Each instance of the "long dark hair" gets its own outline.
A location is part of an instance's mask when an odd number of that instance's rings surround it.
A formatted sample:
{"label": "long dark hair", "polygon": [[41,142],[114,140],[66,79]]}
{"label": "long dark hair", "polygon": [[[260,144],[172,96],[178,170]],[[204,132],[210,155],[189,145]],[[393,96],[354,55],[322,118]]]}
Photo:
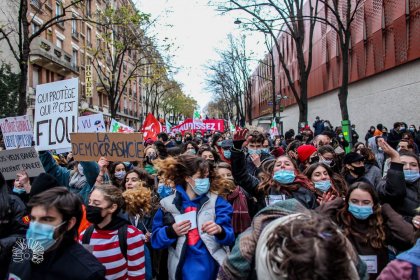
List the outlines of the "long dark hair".
{"label": "long dark hair", "polygon": [[343,177],[337,173],[333,172],[332,168],[325,164],[321,162],[317,162],[309,166],[303,173],[310,181],[311,177],[316,168],[320,166],[326,169],[327,172],[330,178],[332,184],[331,189],[327,192],[331,192],[335,195],[340,197],[344,197],[346,195],[348,187]]}
{"label": "long dark hair", "polygon": [[2,173],[0,171],[0,219],[4,218],[6,216],[9,211],[10,204],[9,199],[10,199],[7,185],[4,177]]}
{"label": "long dark hair", "polygon": [[126,172],[126,176],[125,176],[123,181],[124,183],[124,190],[125,188],[125,184],[127,176],[128,175],[132,173],[136,173],[140,181],[142,181],[145,183],[146,187],[152,190],[154,189],[154,177],[152,176],[143,169],[138,168],[134,168],[131,170]]}
{"label": "long dark hair", "polygon": [[[109,169],[110,177],[112,184],[117,186],[122,187],[121,184],[120,180],[115,177],[115,171],[117,166],[121,164],[124,166],[126,172],[127,170],[127,166],[122,162],[114,162],[110,165]],[[123,186],[125,184],[125,180],[123,180],[122,182]]]}
{"label": "long dark hair", "polygon": [[[385,234],[384,223],[379,202],[379,198],[374,190],[372,185],[366,182],[356,182],[350,186],[345,199],[345,204],[343,208],[338,211],[337,215],[337,219],[342,226],[343,226],[344,232],[347,237],[351,236],[356,236],[365,242],[370,244],[374,248],[379,249],[385,247]],[[367,192],[371,195],[373,202],[373,213],[368,219],[368,226],[369,226],[367,234],[360,233],[355,230],[353,226],[356,222],[356,220],[348,210],[349,204],[349,198],[352,192],[357,189],[359,189],[363,191]]]}

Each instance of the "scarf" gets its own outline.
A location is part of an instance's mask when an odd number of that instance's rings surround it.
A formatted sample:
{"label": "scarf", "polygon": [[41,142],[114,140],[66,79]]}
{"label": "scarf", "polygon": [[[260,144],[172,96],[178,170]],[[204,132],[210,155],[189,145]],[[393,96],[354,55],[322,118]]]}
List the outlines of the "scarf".
{"label": "scarf", "polygon": [[235,190],[227,196],[227,200],[231,203],[233,208],[232,223],[235,235],[239,234],[246,230],[251,224],[251,219],[248,208],[246,196],[238,185]]}
{"label": "scarf", "polygon": [[86,177],[77,172],[76,171],[70,179],[69,186],[69,187],[73,189],[75,189],[79,191],[83,189],[83,188],[87,183]]}

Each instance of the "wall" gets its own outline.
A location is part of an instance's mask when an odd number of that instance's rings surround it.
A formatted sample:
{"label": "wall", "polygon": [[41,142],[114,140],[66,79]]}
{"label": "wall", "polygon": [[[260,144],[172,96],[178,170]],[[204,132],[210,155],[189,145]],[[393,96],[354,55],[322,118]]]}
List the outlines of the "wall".
{"label": "wall", "polygon": [[[409,63],[364,80],[352,84],[349,88],[349,95],[348,99],[350,119],[356,126],[356,130],[362,139],[370,126],[381,123],[389,129],[391,129],[394,122],[399,121],[403,121],[410,124],[420,125],[420,60]],[[311,99],[309,103],[309,115],[308,121],[311,127],[317,115],[322,119],[329,119],[334,127],[340,125],[341,116],[337,94],[337,90],[333,91]],[[295,105],[286,108],[281,114],[285,129],[297,128],[299,116],[297,106]],[[254,120],[254,125],[258,122]]]}

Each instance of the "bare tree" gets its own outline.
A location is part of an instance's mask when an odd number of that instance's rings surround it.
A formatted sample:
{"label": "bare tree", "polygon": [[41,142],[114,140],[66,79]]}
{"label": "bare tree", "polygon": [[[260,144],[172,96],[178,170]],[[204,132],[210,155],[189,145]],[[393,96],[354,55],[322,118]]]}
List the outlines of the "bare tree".
{"label": "bare tree", "polygon": [[[245,18],[244,20],[245,28],[266,33],[272,38],[278,55],[279,63],[282,67],[291,90],[296,100],[299,110],[299,122],[303,122],[307,123],[308,107],[308,80],[312,65],[312,48],[313,34],[316,22],[315,16],[318,6],[318,0],[307,1],[301,0],[224,0],[220,1],[209,1],[212,2],[218,2],[217,7],[220,12],[244,11],[250,18],[247,23]],[[299,78],[299,83],[296,83],[288,64],[287,57],[283,48],[279,41],[280,34],[290,36],[293,43],[298,66]],[[307,2],[308,11],[305,11],[305,2]]]}

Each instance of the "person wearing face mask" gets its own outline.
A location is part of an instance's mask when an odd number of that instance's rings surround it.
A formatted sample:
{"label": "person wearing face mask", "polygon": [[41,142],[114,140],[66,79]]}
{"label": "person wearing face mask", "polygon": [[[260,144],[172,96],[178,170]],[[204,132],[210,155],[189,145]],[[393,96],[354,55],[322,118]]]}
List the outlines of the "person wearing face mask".
{"label": "person wearing face mask", "polygon": [[[246,142],[247,152],[246,161],[246,165],[248,173],[256,177],[260,171],[260,168],[263,163],[274,158],[269,152],[267,154],[266,150],[269,144],[265,136],[261,132],[255,131],[249,135]],[[234,139],[234,146],[238,149],[242,149],[242,145],[245,141],[245,134],[240,144],[239,139]],[[263,145],[266,140],[267,141],[265,149]],[[236,132],[234,136],[239,137]]]}
{"label": "person wearing face mask", "polygon": [[234,231],[236,237],[248,228],[251,224],[251,214],[248,205],[249,194],[239,186],[234,184],[234,180],[231,169],[231,165],[224,162],[222,162],[217,165],[216,170],[218,175],[232,182],[232,186],[224,191],[221,195],[233,206],[232,224]]}
{"label": "person wearing face mask", "polygon": [[14,182],[14,186],[12,192],[17,196],[26,204],[29,200],[29,194],[31,190],[31,186],[29,177],[26,171],[22,170],[17,172],[15,181]]}
{"label": "person wearing face mask", "polygon": [[399,142],[402,138],[402,128],[403,126],[401,122],[397,122],[393,124],[393,129],[388,133],[387,142],[393,149],[396,149]]}
{"label": "person wearing face mask", "polygon": [[153,221],[152,246],[156,249],[168,249],[168,267],[169,279],[191,279],[212,280],[216,279],[219,267],[227,256],[227,250],[225,246],[229,246],[233,244],[235,238],[231,222],[232,208],[230,204],[217,194],[226,187],[227,181],[216,176],[214,167],[202,158],[190,155],[181,155],[176,158],[169,158],[157,161],[156,166],[163,177],[173,181],[176,186],[176,192],[160,201],[161,207],[157,212]]}
{"label": "person wearing face mask", "polygon": [[156,149],[155,150],[154,146],[149,146],[144,149],[144,153],[145,157],[143,165],[144,165],[144,169],[151,175],[155,175],[156,174],[156,170],[153,165],[153,161],[158,157]]}
{"label": "person wearing face mask", "polygon": [[122,191],[124,188],[124,184],[125,184],[124,180],[126,173],[126,167],[124,163],[122,162],[113,162],[109,167],[109,172],[112,185],[113,185],[121,189]]}
{"label": "person wearing face mask", "polygon": [[182,150],[184,145],[183,143],[182,134],[180,132],[176,132],[178,133],[175,133],[175,145],[181,149]]}
{"label": "person wearing face mask", "polygon": [[142,199],[142,190],[131,189],[128,195],[124,196],[122,190],[112,185],[102,185],[96,187],[91,194],[89,200],[89,204],[86,208],[86,214],[88,221],[93,224],[79,235],[79,241],[88,250],[106,267],[106,279],[144,279],[145,275],[145,271],[144,244],[145,238],[144,234],[126,219],[119,215],[122,210],[132,214],[136,213],[141,209],[147,209],[145,204],[148,200]]}
{"label": "person wearing face mask", "polygon": [[10,266],[8,279],[20,279],[24,280],[35,279],[44,279],[48,280],[59,279],[67,280],[74,279],[105,279],[105,267],[88,251],[77,242],[77,229],[80,224],[82,215],[82,203],[78,197],[63,187],[55,187],[32,197],[28,204],[31,217],[29,228],[26,233],[26,240],[32,241],[27,245],[31,248],[32,244],[36,244],[43,250],[40,252],[36,249],[39,247],[32,247],[32,258],[24,258],[21,262],[13,261]]}
{"label": "person wearing face mask", "polygon": [[358,151],[359,154],[363,156],[364,160],[365,172],[363,178],[367,180],[375,187],[376,187],[382,178],[382,172],[380,168],[378,167],[378,163],[375,159],[375,155],[371,149],[367,148],[363,148]]}
{"label": "person wearing face mask", "polygon": [[373,186],[365,182],[357,182],[349,187],[345,200],[337,199],[326,203],[320,206],[317,210],[321,213],[328,215],[342,230],[352,244],[362,260],[368,264],[369,279],[375,279],[388,262],[388,246],[393,246],[396,250],[401,251],[411,248],[414,235],[414,230],[413,226],[406,222],[401,215],[394,211],[389,204],[380,205],[378,197],[374,190]]}
{"label": "person wearing face mask", "polygon": [[99,174],[99,167],[98,163],[93,161],[87,162],[83,162],[75,163],[73,170],[70,170],[64,167],[59,166],[52,156],[51,152],[47,151],[40,151],[39,156],[40,160],[44,168],[45,172],[56,178],[58,185],[67,187],[70,191],[75,193],[79,195],[85,204],[88,200],[89,195],[96,181]]}
{"label": "person wearing face mask", "polygon": [[213,149],[210,147],[206,145],[202,145],[199,149],[198,156],[199,156],[203,158],[209,162],[214,165],[220,162],[220,157],[218,153]]}
{"label": "person wearing face mask", "polygon": [[314,146],[310,145],[302,145],[297,148],[298,159],[300,170],[302,170],[306,169],[309,165],[318,161],[319,160],[319,156],[317,156],[317,150]]}
{"label": "person wearing face mask", "polygon": [[372,183],[365,178],[364,177],[366,171],[364,163],[364,158],[361,154],[353,152],[349,152],[351,153],[346,154],[343,160],[343,169],[341,174],[345,179],[348,185],[350,185],[358,181],[364,181],[370,183]]}
{"label": "person wearing face mask", "polygon": [[320,162],[311,165],[302,173],[311,180],[314,185],[316,192],[317,200],[319,204],[321,204],[339,197],[344,198],[347,192],[348,187],[344,179],[341,175],[334,173],[330,167],[324,163]]}
{"label": "person wearing face mask", "polygon": [[339,174],[341,171],[342,166],[341,165],[341,161],[335,152],[334,148],[329,145],[325,145],[318,148],[317,151],[319,158],[319,162],[323,163],[330,167],[334,172]]}
{"label": "person wearing face mask", "polygon": [[225,162],[229,164],[232,162],[230,161],[231,155],[231,148],[233,145],[233,141],[229,139],[230,140],[226,140],[222,141],[221,146],[221,159]]}
{"label": "person wearing face mask", "polygon": [[389,144],[384,141],[380,141],[378,144],[382,147],[384,151],[391,159],[391,164],[386,177],[381,180],[376,189],[379,195],[380,200],[385,203],[389,203],[393,208],[397,212],[404,217],[406,221],[412,223],[413,219],[416,214],[415,210],[420,204],[420,183],[419,158],[414,153],[407,151],[402,151],[399,153],[392,148]]}

